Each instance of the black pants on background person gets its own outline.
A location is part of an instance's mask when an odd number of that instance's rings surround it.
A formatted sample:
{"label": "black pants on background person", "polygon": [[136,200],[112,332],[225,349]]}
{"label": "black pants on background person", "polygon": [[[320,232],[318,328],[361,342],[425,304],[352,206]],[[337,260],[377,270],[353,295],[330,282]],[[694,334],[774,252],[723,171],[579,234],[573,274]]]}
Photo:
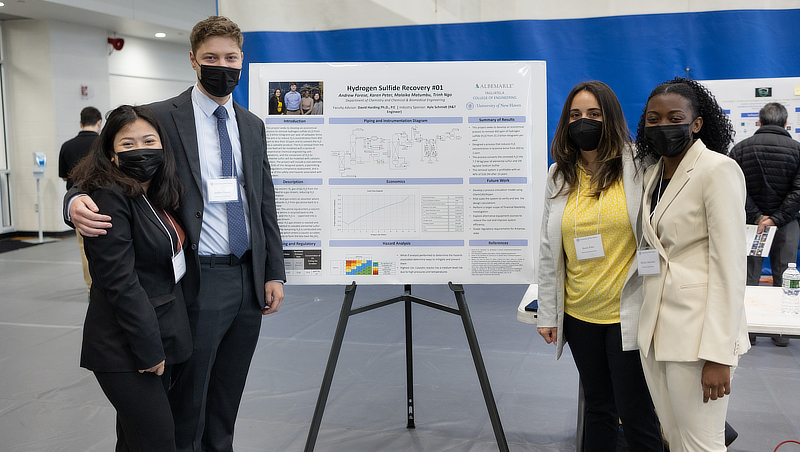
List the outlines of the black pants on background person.
{"label": "black pants on background person", "polygon": [[[773,286],[780,287],[782,282],[782,274],[788,267],[788,263],[795,263],[797,260],[798,244],[800,241],[800,225],[796,219],[777,229],[769,255],[771,268],[773,277]],[[759,257],[747,256],[747,285],[755,286],[759,285],[760,278],[763,264],[763,258]]]}
{"label": "black pants on background person", "polygon": [[569,346],[579,372],[585,398],[584,432],[584,452],[604,452],[616,450],[620,418],[626,440],[631,451],[663,451],[663,445],[659,427],[642,369],[638,350],[623,351],[620,324],[593,324],[565,315],[563,324],[565,340]]}
{"label": "black pants on background person", "polygon": [[176,450],[173,418],[167,395],[167,388],[169,384],[170,366],[166,366],[164,374],[160,377],[151,372],[93,372],[104,393],[117,411],[117,439],[116,452],[168,452]]}
{"label": "black pants on background person", "polygon": [[[256,296],[253,291],[252,269],[248,251],[241,262],[234,258],[234,263],[220,263],[218,256],[213,264],[207,262],[208,258],[201,256],[201,279],[200,291],[196,301],[187,307],[193,339],[193,354],[187,362],[177,366],[174,372],[173,385],[169,394],[173,406],[176,429],[177,450],[182,452],[191,451],[217,452],[232,451],[234,426],[252,357],[255,350],[260,330],[262,315]],[[201,442],[207,443],[209,437],[218,439],[218,443],[206,445],[201,450]]]}

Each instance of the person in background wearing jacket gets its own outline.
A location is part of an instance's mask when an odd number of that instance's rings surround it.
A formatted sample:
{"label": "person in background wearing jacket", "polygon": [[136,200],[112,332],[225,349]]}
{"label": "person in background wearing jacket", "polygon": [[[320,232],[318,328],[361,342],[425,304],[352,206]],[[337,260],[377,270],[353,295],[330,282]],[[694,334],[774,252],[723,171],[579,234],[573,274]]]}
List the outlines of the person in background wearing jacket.
{"label": "person in background wearing jacket", "polygon": [[742,170],[724,153],[732,139],[733,130],[727,116],[707,89],[692,79],[676,78],[656,87],[649,96],[637,132],[637,157],[643,160],[659,155],[659,161],[646,170],[642,216],[644,237],[649,247],[641,247],[638,257],[643,279],[644,300],[639,319],[638,341],[645,376],[671,452],[725,451],[725,418],[729,399],[732,370],[749,347],[744,306],[744,294],[746,278],[745,201],[746,190]]}
{"label": "person in background wearing jacket", "polygon": [[[782,286],[782,275],[790,262],[796,262],[800,232],[797,216],[800,209],[800,143],[792,139],[786,128],[788,112],[782,104],[774,102],[766,104],[759,112],[759,128],[752,137],[746,139],[734,146],[729,155],[738,163],[744,173],[747,191],[746,212],[748,224],[758,224],[760,233],[767,226],[778,227],[769,254],[774,286],[778,287]],[[747,257],[747,284],[757,286],[759,282],[764,258],[752,256]],[[788,337],[772,338],[776,346],[788,346]],[[751,343],[755,343],[755,336],[750,336]]]}
{"label": "person in background wearing jacket", "polygon": [[183,192],[183,186],[176,173],[175,160],[158,119],[148,107],[123,105],[110,113],[105,127],[86,157],[72,172],[76,183],[91,196],[100,210],[114,217],[114,227],[105,235],[86,237],[84,243],[93,282],[83,332],[81,366],[93,371],[102,389],[117,412],[117,450],[164,452],[176,450],[174,421],[167,394],[172,366],[187,360],[192,352],[191,332],[181,285],[185,264],[183,250],[185,235],[175,213]]}
{"label": "person in background wearing jacket", "polygon": [[314,115],[322,115],[323,113],[323,101],[321,97],[319,92],[315,92],[313,96],[313,99],[314,103],[312,107],[311,114]]}
{"label": "person in background wearing jacket", "polygon": [[662,438],[644,377],[636,342],[639,311],[642,303],[641,280],[637,272],[636,249],[641,233],[642,174],[635,165],[628,130],[619,101],[610,88],[602,82],[590,81],[578,85],[570,93],[564,105],[551,148],[551,155],[555,162],[549,169],[541,231],[538,282],[538,332],[547,342],[557,344],[557,360],[565,342],[569,343],[583,385],[585,400],[584,451],[616,451],[620,418],[629,449],[639,451],[663,451]]}

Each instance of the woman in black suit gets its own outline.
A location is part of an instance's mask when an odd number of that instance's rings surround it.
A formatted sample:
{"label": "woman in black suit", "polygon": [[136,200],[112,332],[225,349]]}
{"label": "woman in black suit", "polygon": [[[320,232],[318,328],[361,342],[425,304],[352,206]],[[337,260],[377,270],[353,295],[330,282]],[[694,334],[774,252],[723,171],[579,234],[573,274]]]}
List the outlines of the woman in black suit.
{"label": "woman in black suit", "polygon": [[189,359],[192,349],[191,336],[180,280],[185,270],[183,251],[185,235],[174,214],[184,190],[176,174],[175,160],[167,142],[162,142],[163,130],[155,114],[147,107],[120,106],[108,115],[106,125],[87,156],[71,175],[84,192],[89,193],[99,208],[113,218],[114,227],[98,237],[86,237],[84,246],[93,280],[83,334],[81,366],[93,371],[102,389],[117,411],[117,451],[175,451],[174,423],[167,395],[171,366]]}

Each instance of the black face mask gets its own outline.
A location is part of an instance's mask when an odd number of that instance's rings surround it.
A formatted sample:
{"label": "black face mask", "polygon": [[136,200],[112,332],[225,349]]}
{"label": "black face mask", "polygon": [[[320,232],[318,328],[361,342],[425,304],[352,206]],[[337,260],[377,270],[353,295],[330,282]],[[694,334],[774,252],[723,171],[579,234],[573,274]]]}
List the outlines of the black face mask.
{"label": "black face mask", "polygon": [[588,151],[596,150],[602,134],[602,123],[603,122],[587,118],[581,118],[569,124],[569,135],[572,140],[581,150]]}
{"label": "black face mask", "polygon": [[148,181],[153,177],[161,166],[163,159],[163,149],[151,149],[139,149],[126,151],[116,154],[120,170],[126,175],[142,183]]}
{"label": "black face mask", "polygon": [[209,95],[220,98],[228,96],[238,84],[241,70],[233,68],[221,66],[204,65],[200,65],[201,72],[200,83]]}
{"label": "black face mask", "polygon": [[692,139],[692,134],[690,129],[691,123],[687,124],[676,124],[645,127],[643,136],[645,143],[649,145],[658,155],[665,157],[675,157],[682,153],[688,146]]}

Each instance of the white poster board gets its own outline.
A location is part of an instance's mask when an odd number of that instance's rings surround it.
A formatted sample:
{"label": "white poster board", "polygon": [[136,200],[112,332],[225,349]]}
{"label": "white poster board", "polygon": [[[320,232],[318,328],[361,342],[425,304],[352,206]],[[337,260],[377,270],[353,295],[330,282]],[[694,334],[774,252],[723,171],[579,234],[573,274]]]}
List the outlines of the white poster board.
{"label": "white poster board", "polygon": [[[545,62],[426,62],[422,63],[352,63],[250,64],[249,110],[266,120],[269,161],[276,190],[277,208],[289,284],[357,284],[533,283],[546,172],[546,75]],[[321,93],[322,102],[312,114],[268,114],[275,88],[281,88],[281,106],[296,107],[295,101],[287,98],[291,82],[297,82],[297,92]]]}
{"label": "white poster board", "polygon": [[764,105],[771,102],[777,102],[783,104],[788,112],[788,120],[787,129],[795,140],[800,139],[800,77],[783,78],[712,80],[702,82],[712,92],[719,104],[728,114],[735,130],[734,144],[752,136],[758,128],[757,122],[759,112]]}

